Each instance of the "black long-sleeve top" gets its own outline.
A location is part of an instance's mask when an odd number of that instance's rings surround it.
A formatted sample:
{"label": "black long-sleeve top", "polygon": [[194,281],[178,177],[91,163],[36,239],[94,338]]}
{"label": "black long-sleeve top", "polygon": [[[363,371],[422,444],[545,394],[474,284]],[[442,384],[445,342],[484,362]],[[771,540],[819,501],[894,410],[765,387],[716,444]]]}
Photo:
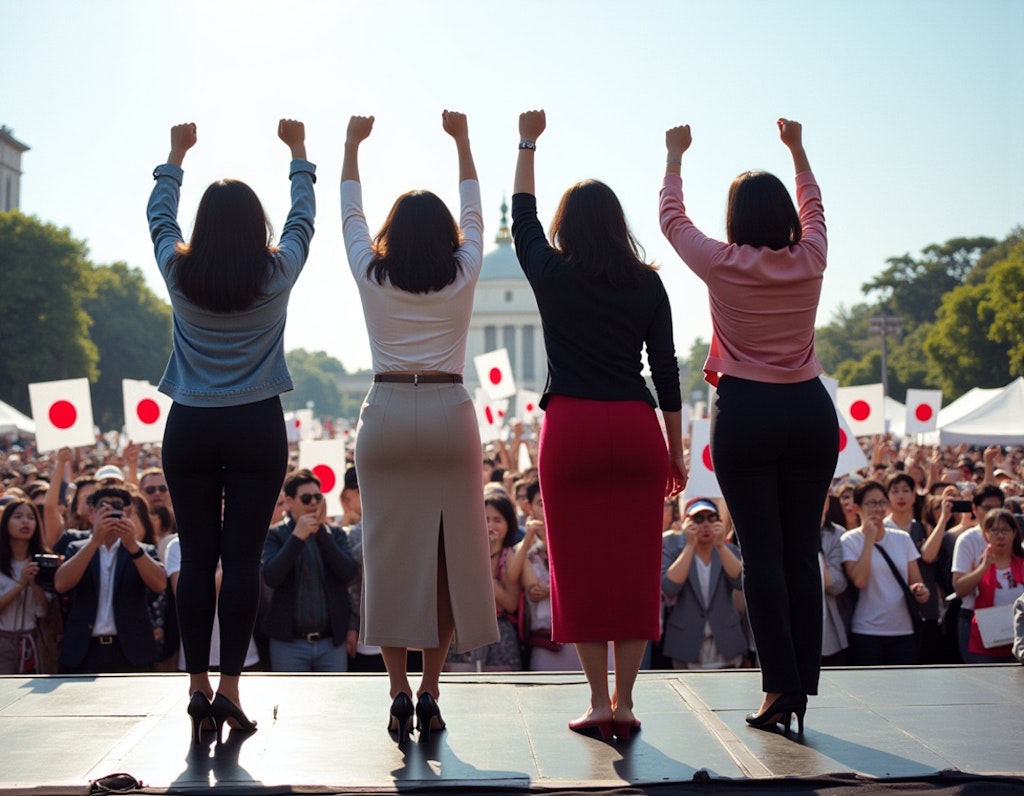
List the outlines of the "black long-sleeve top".
{"label": "black long-sleeve top", "polygon": [[[552,394],[606,401],[643,400],[666,411],[680,411],[681,405],[678,364],[675,356],[670,303],[659,274],[646,270],[634,286],[615,286],[572,267],[549,244],[536,214],[536,199],[532,194],[516,193],[512,200],[513,223],[512,230],[517,256],[534,293],[540,310],[548,364],[548,379],[540,405],[543,409]],[[641,353],[645,347],[658,400],[656,404],[642,375]]]}

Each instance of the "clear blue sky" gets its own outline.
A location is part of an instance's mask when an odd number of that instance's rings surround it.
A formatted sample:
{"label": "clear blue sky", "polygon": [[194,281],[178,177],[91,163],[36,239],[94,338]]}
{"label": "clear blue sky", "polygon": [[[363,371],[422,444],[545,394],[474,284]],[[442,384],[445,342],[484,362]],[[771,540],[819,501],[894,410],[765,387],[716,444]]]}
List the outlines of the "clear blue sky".
{"label": "clear blue sky", "polygon": [[288,116],[306,121],[309,157],[319,166],[317,231],[307,267],[293,295],[286,345],[328,351],[352,370],[370,365],[358,296],[348,274],[341,236],[337,187],[346,123],[352,113],[376,115],[376,131],[361,151],[366,213],[375,229],[398,194],[412,187],[430,188],[457,207],[455,149],[439,124],[443,107],[467,112],[482,186],[488,240],[496,233],[501,198],[511,192],[520,110],[545,107],[549,128],[538,144],[538,190],[541,217],[548,220],[564,187],[584,177],[602,178],[619,194],[638,238],[661,268],[673,302],[678,350],[684,355],[695,338],[710,334],[705,290],[669,248],[658,229],[657,196],[663,168],[665,128],[690,122],[695,143],[682,164],[688,209],[707,233],[722,236],[727,184],[749,167],[771,170],[791,184],[791,164],[773,126],[779,115],[802,121],[807,151],[822,188],[830,235],[830,261],[818,323],[827,323],[838,305],[864,301],[860,286],[885,267],[885,260],[961,235],[1003,237],[1024,218],[1024,1],[871,0],[844,4],[814,0],[537,1],[257,0],[0,1],[5,75],[0,84],[0,121],[32,149],[23,156],[22,210],[87,240],[94,263],[122,261],[141,268],[158,295],[166,295],[152,259],[144,213],[152,168],[166,158],[171,123],[196,121],[200,142],[188,156],[180,219],[188,232],[200,193],[220,176],[241,178],[256,188],[279,231],[287,211],[287,150],[275,137],[277,118]]}

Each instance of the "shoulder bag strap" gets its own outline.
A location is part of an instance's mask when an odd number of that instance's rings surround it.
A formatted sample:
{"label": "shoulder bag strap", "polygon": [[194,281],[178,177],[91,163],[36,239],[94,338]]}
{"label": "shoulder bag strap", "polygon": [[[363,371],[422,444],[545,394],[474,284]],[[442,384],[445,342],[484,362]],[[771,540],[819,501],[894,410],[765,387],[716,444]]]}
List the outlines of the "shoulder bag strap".
{"label": "shoulder bag strap", "polygon": [[916,633],[922,620],[916,599],[910,590],[906,581],[887,552],[880,543],[876,543],[875,548],[882,555],[889,567],[893,575],[899,584],[903,592],[905,601]]}

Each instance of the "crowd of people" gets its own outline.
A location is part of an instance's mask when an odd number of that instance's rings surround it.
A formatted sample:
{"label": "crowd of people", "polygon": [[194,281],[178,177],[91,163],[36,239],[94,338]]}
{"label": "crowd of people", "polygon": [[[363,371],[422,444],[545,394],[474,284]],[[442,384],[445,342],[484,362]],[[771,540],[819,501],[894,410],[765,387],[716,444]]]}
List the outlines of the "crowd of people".
{"label": "crowd of people", "polygon": [[[820,566],[824,594],[821,663],[827,666],[986,663],[1024,661],[1024,569],[1021,522],[1024,473],[1021,451],[993,446],[972,453],[911,445],[894,452],[887,441],[874,447],[872,466],[834,482],[822,512]],[[0,673],[77,673],[184,671],[174,601],[181,559],[174,511],[160,464],[160,449],[131,446],[120,454],[65,449],[39,459],[22,451],[5,451],[0,529]],[[385,671],[380,649],[359,642],[362,533],[360,492],[355,466],[348,467],[339,495],[344,514],[329,518],[318,477],[293,465],[284,481],[262,555],[263,599],[255,636],[247,641],[245,669],[287,672]],[[717,496],[665,500],[661,574],[662,624],[659,638],[645,650],[643,668],[736,668],[756,666],[759,658],[746,614],[742,554],[725,500]],[[518,472],[506,444],[484,458],[482,503],[490,549],[494,608],[500,639],[467,652],[446,651],[444,671],[583,670],[574,645],[551,640],[550,577],[543,500],[535,469]],[[974,611],[1014,604],[1015,641],[989,645]],[[214,623],[209,664],[219,668],[219,631]],[[421,668],[423,658],[410,651],[410,667]]]}

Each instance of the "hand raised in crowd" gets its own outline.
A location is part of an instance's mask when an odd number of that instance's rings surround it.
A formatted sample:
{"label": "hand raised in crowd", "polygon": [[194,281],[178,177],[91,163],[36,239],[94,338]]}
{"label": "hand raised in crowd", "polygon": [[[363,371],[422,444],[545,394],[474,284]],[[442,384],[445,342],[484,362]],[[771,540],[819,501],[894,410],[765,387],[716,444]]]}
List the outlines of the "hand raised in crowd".
{"label": "hand raised in crowd", "polygon": [[318,507],[316,511],[303,514],[297,519],[293,533],[295,536],[304,541],[313,536],[326,521],[326,498],[319,501]]}
{"label": "hand raised in crowd", "polygon": [[171,127],[171,149],[168,158],[168,162],[176,165],[181,166],[186,152],[197,143],[197,128],[195,123],[182,123]]}
{"label": "hand raised in crowd", "polygon": [[346,136],[346,143],[353,144],[357,144],[366,139],[371,134],[374,122],[374,116],[351,116],[348,124]]}
{"label": "hand raised in crowd", "polygon": [[122,453],[122,458],[127,467],[137,466],[140,448],[136,443],[129,441],[124,447]]}
{"label": "hand raised in crowd", "polygon": [[682,532],[684,534],[686,546],[691,547],[696,547],[699,531],[699,525],[694,522],[692,518],[688,517],[683,521]]}
{"label": "hand raised in crowd", "polygon": [[719,549],[725,546],[726,542],[726,530],[724,522],[719,519],[713,523],[712,527],[713,535],[712,543],[715,548]]}
{"label": "hand raised in crowd", "polygon": [[444,110],[442,113],[442,124],[444,131],[455,139],[468,138],[468,121],[465,114],[455,111]]}
{"label": "hand raised in crowd", "polygon": [[983,454],[983,461],[988,466],[994,467],[998,459],[1002,452],[1000,445],[994,444],[986,447]]}
{"label": "hand raised in crowd", "polygon": [[544,110],[529,110],[520,114],[519,121],[519,131],[521,139],[531,141],[536,141],[546,128],[546,116]]}
{"label": "hand raised in crowd", "polygon": [[692,138],[690,126],[686,124],[670,128],[665,134],[665,140],[668,157],[677,159],[681,157],[686,150],[688,150],[692,143]]}
{"label": "hand raised in crowd", "polygon": [[39,571],[39,564],[30,558],[26,563],[22,571],[19,581],[19,586],[23,591],[29,587],[35,584],[35,578]]}

